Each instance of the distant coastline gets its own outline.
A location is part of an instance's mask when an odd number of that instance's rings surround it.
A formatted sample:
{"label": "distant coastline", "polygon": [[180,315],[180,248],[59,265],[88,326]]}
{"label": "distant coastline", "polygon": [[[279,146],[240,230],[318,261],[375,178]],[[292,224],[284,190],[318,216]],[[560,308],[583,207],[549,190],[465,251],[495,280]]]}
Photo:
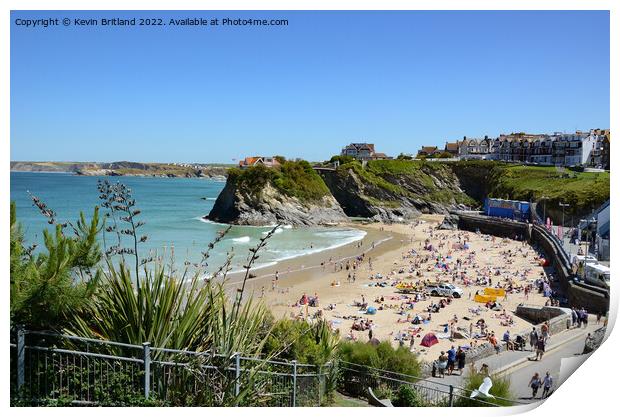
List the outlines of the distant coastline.
{"label": "distant coastline", "polygon": [[129,176],[171,178],[201,178],[226,179],[227,171],[230,166],[225,164],[197,164],[159,163],[144,163],[123,161],[107,163],[95,162],[61,162],[43,161],[39,162],[31,161],[11,161],[10,172],[64,173],[87,176]]}

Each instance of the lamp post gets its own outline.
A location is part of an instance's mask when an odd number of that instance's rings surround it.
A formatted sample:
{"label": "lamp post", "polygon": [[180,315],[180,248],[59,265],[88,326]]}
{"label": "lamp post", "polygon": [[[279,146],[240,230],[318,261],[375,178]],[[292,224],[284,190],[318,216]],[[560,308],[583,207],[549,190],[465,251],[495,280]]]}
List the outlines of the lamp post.
{"label": "lamp post", "polygon": [[546,205],[545,201],[547,198],[546,196],[542,196],[540,199],[542,202],[543,200],[543,225],[547,224],[546,223]]}
{"label": "lamp post", "polygon": [[564,226],[564,212],[565,208],[570,207],[570,205],[566,203],[559,203],[559,206],[562,207],[562,226]]}
{"label": "lamp post", "polygon": [[[563,228],[565,219],[564,214],[565,214],[564,211],[566,207],[570,207],[570,205],[566,203],[559,203],[559,206],[562,207],[562,222],[561,224]],[[565,235],[561,236],[562,243],[564,246],[564,236]]]}
{"label": "lamp post", "polygon": [[587,228],[586,250],[585,253],[584,266],[583,277],[585,283],[587,272],[587,265],[589,253],[590,240],[593,236],[592,226],[596,220],[597,219],[593,218],[589,220]]}

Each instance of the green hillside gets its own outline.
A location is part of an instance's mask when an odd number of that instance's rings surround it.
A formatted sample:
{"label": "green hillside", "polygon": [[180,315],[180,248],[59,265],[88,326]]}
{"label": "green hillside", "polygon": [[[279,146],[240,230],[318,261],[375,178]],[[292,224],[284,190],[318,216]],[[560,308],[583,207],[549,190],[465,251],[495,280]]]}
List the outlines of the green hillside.
{"label": "green hillside", "polygon": [[288,196],[298,198],[302,201],[316,201],[329,194],[329,190],[321,178],[307,161],[285,161],[281,166],[273,168],[269,168],[262,165],[253,166],[245,169],[233,168],[228,170],[229,181],[235,185],[239,191],[247,193],[251,195],[259,195],[262,189],[269,183],[279,191]]}

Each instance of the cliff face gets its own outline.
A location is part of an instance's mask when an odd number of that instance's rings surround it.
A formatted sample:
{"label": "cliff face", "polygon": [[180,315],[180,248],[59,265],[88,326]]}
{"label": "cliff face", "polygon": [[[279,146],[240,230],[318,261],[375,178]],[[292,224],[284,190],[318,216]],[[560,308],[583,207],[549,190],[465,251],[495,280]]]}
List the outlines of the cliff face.
{"label": "cliff face", "polygon": [[346,164],[333,171],[325,170],[321,171],[321,176],[335,198],[348,216],[363,217],[386,221],[400,221],[416,217],[422,213],[446,214],[453,209],[464,208],[465,205],[474,206],[478,204],[461,190],[459,180],[451,170],[443,164],[421,163],[414,161],[371,161],[364,167],[357,163]]}
{"label": "cliff face", "polygon": [[460,184],[460,186],[466,194],[478,201],[482,202],[490,193],[495,182],[495,177],[499,174],[493,169],[497,167],[497,163],[489,161],[460,161],[458,162],[452,162],[447,164],[455,174]]}
{"label": "cliff face", "polygon": [[[554,167],[536,167],[485,161],[464,161],[449,163],[413,160],[376,160],[362,164],[356,161],[345,163],[336,169],[325,166],[314,169],[307,161],[283,161],[279,168],[253,167],[244,170],[230,169],[227,182],[208,218],[220,222],[251,225],[282,223],[294,225],[317,225],[343,221],[348,216],[391,222],[409,220],[424,213],[445,214],[452,210],[480,207],[486,196],[535,202],[544,197],[546,212],[556,223],[563,218],[559,203],[568,204],[565,221],[591,211],[609,198],[609,173],[594,173],[559,170]],[[454,226],[446,223],[445,228]]]}
{"label": "cliff face", "polygon": [[299,198],[285,195],[269,183],[265,184],[259,192],[254,192],[243,187],[238,187],[234,180],[229,177],[225,186],[219,195],[214,206],[206,218],[218,222],[242,225],[254,225],[258,226],[278,224],[286,224],[297,226],[325,225],[345,221],[347,217],[332,195],[327,195],[312,201],[303,201]]}
{"label": "cliff face", "polygon": [[284,161],[276,168],[270,168],[260,165],[244,169],[230,169],[225,187],[218,197],[213,208],[207,217],[213,221],[245,225],[267,225],[279,223],[299,226],[328,224],[346,220],[346,216],[320,177],[306,161]]}

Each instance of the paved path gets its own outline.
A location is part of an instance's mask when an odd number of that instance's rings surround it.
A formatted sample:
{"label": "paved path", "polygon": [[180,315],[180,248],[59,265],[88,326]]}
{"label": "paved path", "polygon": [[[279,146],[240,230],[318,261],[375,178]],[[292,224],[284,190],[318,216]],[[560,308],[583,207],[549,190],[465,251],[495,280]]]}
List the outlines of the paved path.
{"label": "paved path", "polygon": [[[531,360],[535,355],[530,351],[506,351],[496,355],[489,356],[474,363],[474,369],[478,371],[483,363],[487,364],[492,374],[497,373],[509,376],[513,381],[513,372],[515,380],[512,384],[515,389],[515,394],[519,397],[531,397],[531,390],[521,388],[527,388],[527,383],[535,371],[541,372],[543,367],[545,372],[550,369],[559,374],[561,357],[572,357],[576,353],[581,353],[587,333],[593,332],[601,326],[590,325],[586,328],[574,328],[552,336],[549,340],[543,360],[538,362]],[[464,385],[466,377],[471,367],[466,366],[462,377],[456,374],[442,378],[427,377],[427,381],[453,385],[457,387]],[[523,376],[528,374],[527,381],[523,382]]]}
{"label": "paved path", "polygon": [[532,392],[528,385],[530,380],[536,371],[542,378],[544,378],[545,372],[549,371],[553,379],[554,383],[552,390],[557,389],[565,380],[568,376],[565,372],[561,372],[562,363],[562,359],[567,358],[577,358],[580,364],[587,359],[588,355],[581,355],[584,346],[586,334],[582,332],[578,338],[566,343],[545,355],[541,361],[530,361],[509,371],[508,375],[511,381],[511,390],[517,400],[528,402],[540,400],[542,395],[542,387],[538,392],[536,400],[531,398]]}

